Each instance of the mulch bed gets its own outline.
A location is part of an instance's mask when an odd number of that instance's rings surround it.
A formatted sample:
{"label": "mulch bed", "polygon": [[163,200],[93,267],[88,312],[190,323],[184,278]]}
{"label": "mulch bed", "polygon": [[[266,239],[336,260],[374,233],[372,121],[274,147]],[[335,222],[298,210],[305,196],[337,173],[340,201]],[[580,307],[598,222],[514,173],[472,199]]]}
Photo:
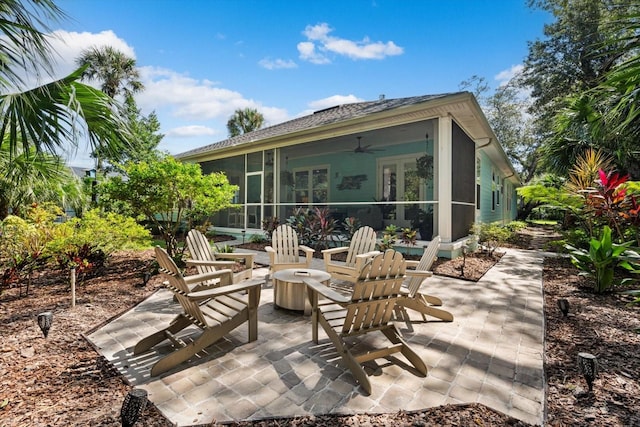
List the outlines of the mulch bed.
{"label": "mulch bed", "polygon": [[[78,284],[77,306],[71,309],[67,275],[62,272],[49,271],[36,277],[28,296],[19,297],[19,288],[5,290],[0,296],[0,424],[4,427],[25,426],[120,426],[119,411],[123,398],[131,387],[99,356],[82,335],[128,309],[158,289],[162,280],[156,275],[143,287],[141,274],[151,266],[153,251],[117,253],[98,277],[89,278]],[[543,273],[546,329],[545,372],[548,383],[547,403],[547,426],[625,426],[640,425],[640,359],[637,354],[640,349],[640,307],[626,305],[630,298],[617,294],[595,295],[566,259],[546,259]],[[303,417],[255,422],[239,422],[231,425],[242,426],[447,425],[466,426],[527,425],[482,405],[472,404],[459,406],[450,405],[413,412],[368,415]],[[582,350],[598,356],[600,371],[591,394],[585,393],[586,384],[576,367],[576,354]],[[137,426],[172,426],[152,405],[148,406]],[[43,311],[53,311],[53,325],[48,337],[44,338],[35,321],[37,314]],[[567,298],[570,303],[570,315],[564,318],[557,307],[557,298]]]}

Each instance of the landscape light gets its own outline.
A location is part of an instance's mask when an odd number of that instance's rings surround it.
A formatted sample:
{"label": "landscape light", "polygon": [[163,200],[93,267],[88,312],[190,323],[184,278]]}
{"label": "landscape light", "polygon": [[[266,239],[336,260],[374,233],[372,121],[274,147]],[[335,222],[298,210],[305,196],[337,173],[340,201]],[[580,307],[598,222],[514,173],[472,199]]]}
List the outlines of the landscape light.
{"label": "landscape light", "polygon": [[142,278],[143,282],[143,286],[146,286],[151,277],[151,273],[147,271],[145,271],[144,273],[143,271]]}
{"label": "landscape light", "polygon": [[44,312],[37,315],[37,322],[40,328],[43,333],[45,338],[47,337],[52,324],[52,321],[53,317],[52,312]]}
{"label": "landscape light", "polygon": [[124,427],[133,427],[134,425],[145,408],[148,400],[146,390],[134,388],[126,395],[121,408],[121,425]]}
{"label": "landscape light", "polygon": [[569,303],[567,299],[559,299],[557,302],[559,308],[565,317],[568,315],[569,309]]}
{"label": "landscape light", "polygon": [[597,375],[597,359],[594,355],[587,353],[582,352],[578,354],[578,366],[580,373],[582,373],[588,385],[589,392],[591,392],[593,388],[593,382]]}

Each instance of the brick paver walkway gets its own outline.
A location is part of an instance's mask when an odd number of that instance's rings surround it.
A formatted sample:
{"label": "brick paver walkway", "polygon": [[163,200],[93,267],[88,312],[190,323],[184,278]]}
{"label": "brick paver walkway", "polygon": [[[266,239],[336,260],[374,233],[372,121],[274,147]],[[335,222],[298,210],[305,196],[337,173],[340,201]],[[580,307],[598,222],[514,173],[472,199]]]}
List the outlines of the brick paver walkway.
{"label": "brick paver walkway", "polygon": [[[274,308],[272,287],[268,285],[263,289],[259,314],[259,339],[247,345],[247,327],[243,325],[197,358],[157,378],[149,378],[149,367],[163,354],[170,351],[168,342],[139,357],[132,356],[132,347],[141,338],[163,327],[173,318],[179,309],[168,291],[162,289],[130,311],[89,335],[90,339],[104,356],[133,384],[148,391],[150,399],[166,417],[179,426],[260,418],[329,413],[370,413],[420,409],[451,403],[479,402],[532,424],[542,425],[544,412],[542,254],[531,251],[508,250],[506,256],[477,283],[435,276],[427,281],[429,293],[441,297],[444,303],[443,307],[456,317],[452,323],[435,321],[423,323],[419,315],[413,316],[412,331],[404,325],[399,325],[405,338],[424,359],[429,369],[427,377],[418,377],[406,367],[379,360],[369,370],[373,391],[370,396],[364,395],[347,369],[342,366],[337,354],[321,329],[319,345],[312,343],[310,319],[297,313]],[[266,268],[254,271],[254,277],[266,273]]]}

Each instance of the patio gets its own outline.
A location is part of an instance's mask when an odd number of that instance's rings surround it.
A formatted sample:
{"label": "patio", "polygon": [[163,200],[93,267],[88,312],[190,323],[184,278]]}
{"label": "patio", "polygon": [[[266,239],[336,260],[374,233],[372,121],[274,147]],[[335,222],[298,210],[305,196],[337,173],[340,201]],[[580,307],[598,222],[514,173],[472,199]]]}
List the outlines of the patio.
{"label": "patio", "polygon": [[[372,413],[414,410],[451,403],[479,402],[529,423],[540,425],[543,421],[544,405],[543,348],[542,255],[538,252],[507,250],[507,255],[477,283],[468,282],[436,276],[429,280],[430,292],[443,298],[445,308],[455,315],[454,323],[415,321],[411,332],[405,325],[399,325],[405,338],[421,356],[429,368],[428,377],[422,378],[401,367],[377,359],[378,366],[370,369],[373,394],[365,396],[347,369],[340,366],[338,357],[322,330],[319,345],[314,345],[311,339],[310,319],[297,313],[274,308],[271,282],[263,289],[259,314],[258,341],[246,344],[246,326],[241,327],[189,363],[183,364],[162,376],[149,378],[149,368],[159,358],[156,350],[134,357],[130,348],[142,337],[163,327],[174,317],[179,306],[173,302],[169,291],[161,290],[128,312],[88,336],[89,340],[132,384],[148,390],[150,399],[168,419],[180,426],[217,422],[328,413]],[[266,273],[266,269],[254,270],[254,277]],[[157,349],[169,351],[167,343]],[[419,315],[412,312],[412,317],[418,321]],[[255,262],[266,263],[258,257]]]}

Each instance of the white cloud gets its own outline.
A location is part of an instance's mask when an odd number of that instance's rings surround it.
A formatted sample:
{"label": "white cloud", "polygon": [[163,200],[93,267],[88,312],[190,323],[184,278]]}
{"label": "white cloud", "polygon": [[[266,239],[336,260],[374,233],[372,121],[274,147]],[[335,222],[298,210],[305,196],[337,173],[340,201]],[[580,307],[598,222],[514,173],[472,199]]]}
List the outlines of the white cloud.
{"label": "white cloud", "polygon": [[511,79],[518,75],[523,71],[524,67],[521,63],[516,65],[513,65],[508,69],[500,72],[493,78],[499,82],[499,86],[503,86],[507,84]]}
{"label": "white cloud", "polygon": [[299,53],[300,59],[316,64],[326,64],[331,62],[329,58],[315,50],[315,44],[312,42],[300,42],[297,46]]}
{"label": "white cloud", "polygon": [[169,130],[164,134],[168,137],[190,137],[209,136],[221,133],[220,132],[210,127],[199,125],[190,125],[186,126],[177,127]]}
{"label": "white cloud", "polygon": [[273,60],[269,58],[265,58],[259,61],[259,65],[264,68],[269,70],[278,69],[282,69],[297,68],[297,64],[292,60],[277,59]]}
{"label": "white cloud", "polygon": [[207,80],[198,80],[171,70],[147,66],[140,69],[145,91],[136,95],[136,100],[139,106],[145,111],[163,108],[167,110],[172,117],[188,120],[220,120],[225,122],[233,114],[236,109],[249,108],[255,108],[265,116],[265,121],[281,120],[288,115],[284,109],[266,107],[256,101],[244,98],[240,92],[218,87],[217,83]]}
{"label": "white cloud", "polygon": [[312,101],[308,103],[309,108],[301,112],[296,116],[300,117],[314,113],[316,111],[336,106],[341,105],[360,102],[364,102],[365,100],[350,94],[351,95],[335,95],[317,100]]}
{"label": "white cloud", "polygon": [[349,95],[335,95],[325,98],[313,101],[308,104],[312,108],[317,110],[334,106],[346,104],[359,102],[363,102],[364,100],[355,96],[351,94]]}
{"label": "white cloud", "polygon": [[355,41],[331,36],[330,33],[334,30],[326,23],[321,23],[316,25],[308,25],[302,33],[309,41],[300,42],[297,46],[299,53],[300,59],[317,64],[329,63],[330,60],[326,53],[331,53],[347,57],[355,60],[366,59],[383,59],[389,56],[401,55],[405,50],[392,41],[384,42],[372,42],[369,37],[365,37],[360,41]]}
{"label": "white cloud", "polygon": [[[138,64],[141,79],[146,89],[136,95],[136,102],[144,115],[156,111],[165,137],[158,148],[174,154],[214,142],[226,138],[226,122],[237,108],[255,108],[263,114],[267,126],[277,124],[290,119],[289,115],[285,109],[265,106],[258,101],[246,98],[240,92],[221,87],[219,82],[205,79],[196,79],[173,70]],[[97,33],[57,31],[52,34],[51,43],[56,52],[54,77],[59,78],[67,75],[77,68],[75,62],[83,50],[91,47],[109,45],[135,59],[135,50],[112,31],[105,31]],[[91,165],[87,148],[81,146],[76,153],[67,153],[71,164],[84,165]],[[274,67],[298,66],[292,61],[278,60],[272,61]]]}

